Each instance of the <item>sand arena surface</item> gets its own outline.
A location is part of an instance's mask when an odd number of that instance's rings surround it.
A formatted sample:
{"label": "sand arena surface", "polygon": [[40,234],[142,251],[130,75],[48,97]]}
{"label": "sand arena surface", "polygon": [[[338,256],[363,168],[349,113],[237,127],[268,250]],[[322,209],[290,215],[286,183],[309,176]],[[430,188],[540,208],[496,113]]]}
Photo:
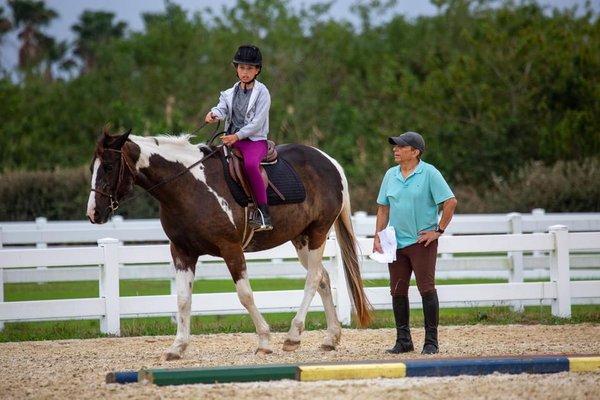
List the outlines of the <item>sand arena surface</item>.
{"label": "sand arena surface", "polygon": [[[384,352],[394,341],[394,331],[390,329],[362,330],[344,329],[340,346],[334,352],[324,352],[318,349],[324,336],[324,331],[303,332],[301,346],[296,352],[286,353],[281,349],[286,334],[278,333],[271,335],[274,353],[263,358],[253,354],[257,344],[257,335],[247,333],[229,334],[194,335],[184,358],[177,361],[161,361],[160,355],[172,343],[172,336],[0,343],[0,399],[33,398],[79,399],[108,398],[146,399],[173,398],[199,398],[216,399],[237,397],[245,400],[256,398],[333,399],[430,398],[459,399],[487,398],[568,399],[600,399],[600,373],[566,373],[543,375],[493,375],[478,377],[378,379],[350,381],[306,382],[290,381],[162,387],[141,383],[122,385],[104,383],[106,373],[119,370],[138,370],[144,367],[203,367],[227,365],[265,364],[390,359],[398,360],[424,358],[417,352],[396,356]],[[440,327],[440,357],[564,354],[600,354],[600,324],[581,324],[577,325],[487,326],[483,325]],[[423,341],[423,329],[413,329],[414,346],[420,349]]]}

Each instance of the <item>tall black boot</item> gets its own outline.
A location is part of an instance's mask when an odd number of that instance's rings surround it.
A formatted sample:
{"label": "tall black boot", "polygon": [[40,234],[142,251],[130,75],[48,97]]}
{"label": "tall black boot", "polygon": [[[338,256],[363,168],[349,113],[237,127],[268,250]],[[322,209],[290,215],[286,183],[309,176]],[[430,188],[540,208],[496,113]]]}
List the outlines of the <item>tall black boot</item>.
{"label": "tall black boot", "polygon": [[435,290],[425,294],[422,299],[424,319],[425,335],[424,348],[423,346],[422,354],[435,354],[439,352],[438,341],[439,308],[439,303],[437,293]]}
{"label": "tall black boot", "polygon": [[393,308],[396,326],[397,336],[396,342],[393,348],[386,350],[386,352],[394,354],[409,352],[414,350],[409,325],[409,321],[410,309],[408,296],[392,296],[393,304]]}
{"label": "tall black boot", "polygon": [[248,224],[256,231],[271,230],[273,229],[267,203],[263,205],[259,205],[255,211],[252,217]]}

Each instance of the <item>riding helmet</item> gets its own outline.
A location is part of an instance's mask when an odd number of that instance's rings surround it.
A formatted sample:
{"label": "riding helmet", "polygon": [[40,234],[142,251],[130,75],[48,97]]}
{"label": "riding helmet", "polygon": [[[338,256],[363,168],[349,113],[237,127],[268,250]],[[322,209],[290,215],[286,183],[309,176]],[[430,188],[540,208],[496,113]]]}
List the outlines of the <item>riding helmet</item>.
{"label": "riding helmet", "polygon": [[235,54],[232,63],[236,66],[239,64],[256,65],[254,66],[262,67],[262,55],[259,48],[253,45],[249,44],[247,45],[243,45],[239,47]]}

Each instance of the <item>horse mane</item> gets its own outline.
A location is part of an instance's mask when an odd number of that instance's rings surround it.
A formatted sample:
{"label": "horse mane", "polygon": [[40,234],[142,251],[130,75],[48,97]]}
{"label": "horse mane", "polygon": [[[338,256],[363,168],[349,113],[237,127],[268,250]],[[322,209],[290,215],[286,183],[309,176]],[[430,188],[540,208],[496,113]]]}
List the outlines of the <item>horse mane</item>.
{"label": "horse mane", "polygon": [[191,134],[184,134],[176,135],[164,134],[162,135],[145,137],[145,138],[154,139],[160,144],[186,145],[192,145],[190,139],[195,136]]}

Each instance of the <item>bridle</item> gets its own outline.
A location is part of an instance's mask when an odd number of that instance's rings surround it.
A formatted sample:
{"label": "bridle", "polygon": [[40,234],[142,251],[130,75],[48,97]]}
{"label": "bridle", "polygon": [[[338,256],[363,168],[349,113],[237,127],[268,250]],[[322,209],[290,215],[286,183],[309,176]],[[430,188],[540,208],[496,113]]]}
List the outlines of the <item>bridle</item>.
{"label": "bridle", "polygon": [[[104,151],[108,151],[118,153],[120,154],[121,161],[118,174],[116,183],[114,187],[113,193],[109,193],[103,190],[93,188],[89,189],[93,192],[98,193],[109,198],[111,204],[107,207],[113,214],[119,207],[119,202],[117,199],[117,194],[121,185],[124,175],[124,169],[125,165],[135,180],[135,174],[132,168],[129,164],[124,154],[123,150],[109,149],[104,149]],[[108,186],[106,183],[104,186]]]}
{"label": "bridle", "polygon": [[[135,182],[136,173],[127,160],[124,150],[110,149],[104,149],[104,151],[109,151],[119,153],[121,161],[116,183],[114,186],[113,194],[103,190],[93,188],[89,189],[94,192],[109,198],[110,204],[107,208],[112,215],[119,207],[119,205],[132,200],[144,193],[142,192],[123,200],[120,204],[117,198],[117,194],[121,185],[124,175],[125,165]],[[156,188],[165,184],[173,181],[181,176],[196,166],[200,164],[218,152],[219,152],[223,145],[219,145],[212,151],[199,160],[188,167],[184,170],[174,175],[159,182],[146,190],[146,192],[150,192]],[[211,138],[207,143],[207,145],[211,145],[218,136],[226,132],[225,131],[219,132],[220,121],[216,129]],[[198,128],[194,133],[206,125],[206,123]],[[108,186],[106,183],[104,186]]]}

